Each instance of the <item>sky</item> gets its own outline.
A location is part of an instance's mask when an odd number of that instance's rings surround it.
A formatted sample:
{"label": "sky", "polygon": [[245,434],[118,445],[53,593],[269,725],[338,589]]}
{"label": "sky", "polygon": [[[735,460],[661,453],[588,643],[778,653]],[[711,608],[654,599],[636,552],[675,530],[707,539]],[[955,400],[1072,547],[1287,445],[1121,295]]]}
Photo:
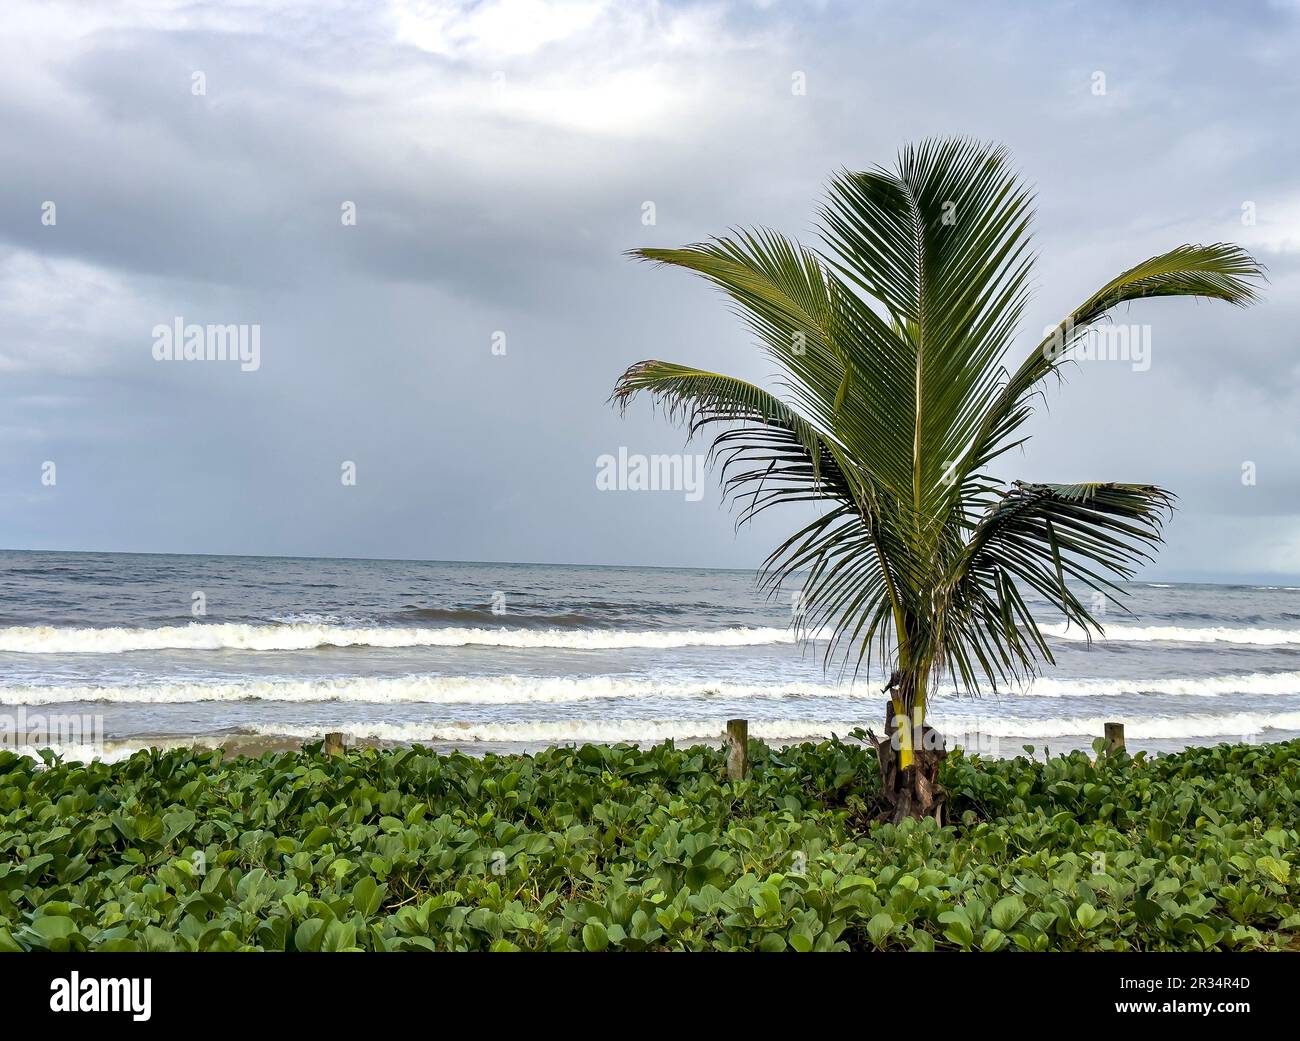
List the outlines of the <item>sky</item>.
{"label": "sky", "polygon": [[[1262,302],[1248,310],[1183,300],[1136,303],[1121,318],[1149,331],[1147,365],[1118,360],[1074,364],[1029,425],[1034,438],[1004,464],[1004,476],[1047,481],[1115,480],[1160,483],[1181,497],[1152,580],[1267,581],[1300,577],[1300,138],[1300,3],[655,3],[632,0],[89,2],[6,0],[0,47],[0,548],[753,567],[799,518],[774,512],[739,533],[712,480],[697,492],[601,490],[599,458],[683,452],[683,433],[640,403],[622,417],[606,401],[618,374],[641,358],[681,361],[770,384],[774,372],[723,298],[690,274],[629,262],[626,249],[696,242],[735,226],[766,225],[813,243],[815,211],[832,172],[890,163],[906,142],[955,133],[1004,143],[1037,194],[1035,286],[1014,361],[1072,307],[1124,267],[1184,242],[1240,241],[1269,269]],[[159,339],[177,322],[256,332],[257,362],[167,360]]]}

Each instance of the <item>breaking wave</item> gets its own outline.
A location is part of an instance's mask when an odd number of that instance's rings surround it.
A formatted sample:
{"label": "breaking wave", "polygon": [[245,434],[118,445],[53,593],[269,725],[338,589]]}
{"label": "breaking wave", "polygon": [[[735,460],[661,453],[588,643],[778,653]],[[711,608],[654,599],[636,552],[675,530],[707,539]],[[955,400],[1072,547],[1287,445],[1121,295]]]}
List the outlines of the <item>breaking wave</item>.
{"label": "breaking wave", "polygon": [[[93,702],[120,704],[177,704],[247,700],[290,703],[332,702],[458,704],[521,704],[578,702],[591,700],[652,697],[690,699],[769,699],[855,696],[855,690],[846,685],[795,683],[747,684],[671,683],[603,676],[546,678],[525,676],[473,677],[417,676],[402,677],[248,681],[228,683],[167,683],[119,686],[0,686],[0,704],[29,706]],[[870,696],[871,687],[858,687],[857,696]]]}
{"label": "breaking wave", "polygon": [[[1103,637],[1097,638],[1102,642],[1150,642],[1221,643],[1272,646],[1300,644],[1300,630],[1261,628],[1142,626],[1108,625]],[[1061,623],[1039,625],[1045,635],[1072,641],[1082,641],[1088,639],[1083,630],[1077,626],[1068,627]]]}
{"label": "breaking wave", "polygon": [[[403,743],[490,743],[536,745],[626,741],[646,743],[717,740],[723,736],[725,723],[717,717],[705,719],[630,719],[448,723],[396,723],[360,722],[330,726],[352,740]],[[1125,719],[1126,736],[1131,739],[1221,738],[1235,741],[1269,731],[1300,731],[1300,712],[1266,713],[1238,713]],[[1001,719],[995,716],[935,718],[933,726],[960,744],[970,744],[976,735],[1003,738],[1052,740],[1067,737],[1097,737],[1103,734],[1105,716],[1037,719]],[[761,719],[749,721],[749,736],[771,742],[820,741],[836,734],[843,738],[856,728],[875,725],[870,719]],[[269,724],[250,731],[259,735],[310,739],[320,737],[320,727]]]}
{"label": "breaking wave", "polygon": [[222,650],[287,651],[334,647],[372,647],[381,648],[482,646],[508,648],[554,648],[575,650],[666,649],[693,647],[739,647],[798,642],[793,630],[770,627],[737,627],[714,630],[661,630],[637,631],[492,628],[431,628],[361,627],[303,622],[281,624],[218,623],[150,628],[78,628],[38,626],[0,628],[0,653],[114,653],[162,650]]}
{"label": "breaking wave", "polygon": [[[787,683],[673,682],[613,676],[573,676],[569,677],[408,675],[397,677],[366,677],[246,680],[235,682],[166,682],[130,685],[17,685],[0,687],[0,705],[45,705],[75,703],[154,704],[254,701],[290,703],[334,702],[460,704],[511,704],[564,703],[608,699],[639,699],[643,698],[761,700],[832,698],[862,701],[874,707],[880,699],[878,687],[870,683]],[[1237,695],[1300,695],[1300,671],[1211,677],[1140,680],[1116,679],[1038,679],[1024,689],[1004,691],[1004,698],[1030,697],[1063,698],[1157,695],[1210,698]],[[948,705],[957,692],[945,689],[935,701],[936,707]]]}

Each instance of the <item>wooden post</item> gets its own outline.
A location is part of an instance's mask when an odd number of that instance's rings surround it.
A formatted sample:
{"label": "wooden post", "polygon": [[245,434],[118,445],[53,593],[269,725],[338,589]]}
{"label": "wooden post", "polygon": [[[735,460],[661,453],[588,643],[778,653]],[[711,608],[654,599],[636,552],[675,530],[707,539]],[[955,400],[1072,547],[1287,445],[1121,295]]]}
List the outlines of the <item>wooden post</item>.
{"label": "wooden post", "polygon": [[746,719],[732,719],[727,721],[727,775],[729,780],[735,781],[745,778],[748,773],[748,724]]}
{"label": "wooden post", "polygon": [[330,732],[325,734],[324,741],[324,752],[328,755],[342,755],[344,750],[343,741],[343,734],[340,732]]}
{"label": "wooden post", "polygon": [[1117,722],[1106,722],[1104,726],[1105,754],[1114,754],[1125,750],[1124,724]]}

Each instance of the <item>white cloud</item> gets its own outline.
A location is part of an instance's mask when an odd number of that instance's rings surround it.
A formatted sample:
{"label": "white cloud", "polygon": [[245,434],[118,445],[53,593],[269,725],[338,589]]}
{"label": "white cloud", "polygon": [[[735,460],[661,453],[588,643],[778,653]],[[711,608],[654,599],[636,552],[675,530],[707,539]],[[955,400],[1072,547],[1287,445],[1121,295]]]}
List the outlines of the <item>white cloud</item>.
{"label": "white cloud", "polygon": [[611,5],[597,0],[493,0],[473,5],[437,0],[395,0],[393,7],[397,39],[428,52],[451,58],[495,59],[530,55],[548,44],[572,38],[590,27]]}
{"label": "white cloud", "polygon": [[146,357],[150,343],[147,305],[127,278],[111,270],[73,259],[45,256],[25,250],[12,249],[0,251],[0,372],[48,371],[72,373],[100,367],[111,361],[104,349],[105,333],[119,334],[131,328],[139,328],[141,357]]}
{"label": "white cloud", "polygon": [[1300,196],[1287,199],[1275,200],[1264,198],[1249,201],[1253,207],[1254,223],[1232,228],[1235,239],[1251,248],[1272,254],[1300,252]]}
{"label": "white cloud", "polygon": [[678,11],[653,2],[634,3],[603,0],[493,0],[475,5],[434,0],[395,0],[393,10],[397,40],[452,61],[454,68],[429,74],[425,95],[436,97],[440,121],[462,115],[503,117],[590,135],[626,137],[694,134],[700,127],[702,115],[712,110],[720,117],[744,102],[729,85],[727,54],[753,45],[753,39],[726,27],[724,8],[707,4]]}

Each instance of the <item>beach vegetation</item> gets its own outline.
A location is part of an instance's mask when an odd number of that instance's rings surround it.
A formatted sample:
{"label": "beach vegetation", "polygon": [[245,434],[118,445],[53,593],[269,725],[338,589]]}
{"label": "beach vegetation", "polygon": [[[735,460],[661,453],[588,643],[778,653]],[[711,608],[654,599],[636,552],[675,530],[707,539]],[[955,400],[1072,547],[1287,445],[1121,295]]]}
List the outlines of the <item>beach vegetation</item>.
{"label": "beach vegetation", "polygon": [[996,760],[951,753],[940,765],[952,823],[923,819],[873,824],[871,806],[880,779],[875,747],[836,739],[781,749],[751,741],[751,777],[728,782],[723,752],[710,747],[591,745],[513,756],[440,755],[421,747],[324,754],[320,745],[251,759],[209,750],[147,750],[115,763],[42,762],[0,750],[0,950],[109,951],[583,950],[588,951],[1048,951],[1296,949],[1300,917],[1300,743],[1199,748],[1157,758],[1082,754]]}

